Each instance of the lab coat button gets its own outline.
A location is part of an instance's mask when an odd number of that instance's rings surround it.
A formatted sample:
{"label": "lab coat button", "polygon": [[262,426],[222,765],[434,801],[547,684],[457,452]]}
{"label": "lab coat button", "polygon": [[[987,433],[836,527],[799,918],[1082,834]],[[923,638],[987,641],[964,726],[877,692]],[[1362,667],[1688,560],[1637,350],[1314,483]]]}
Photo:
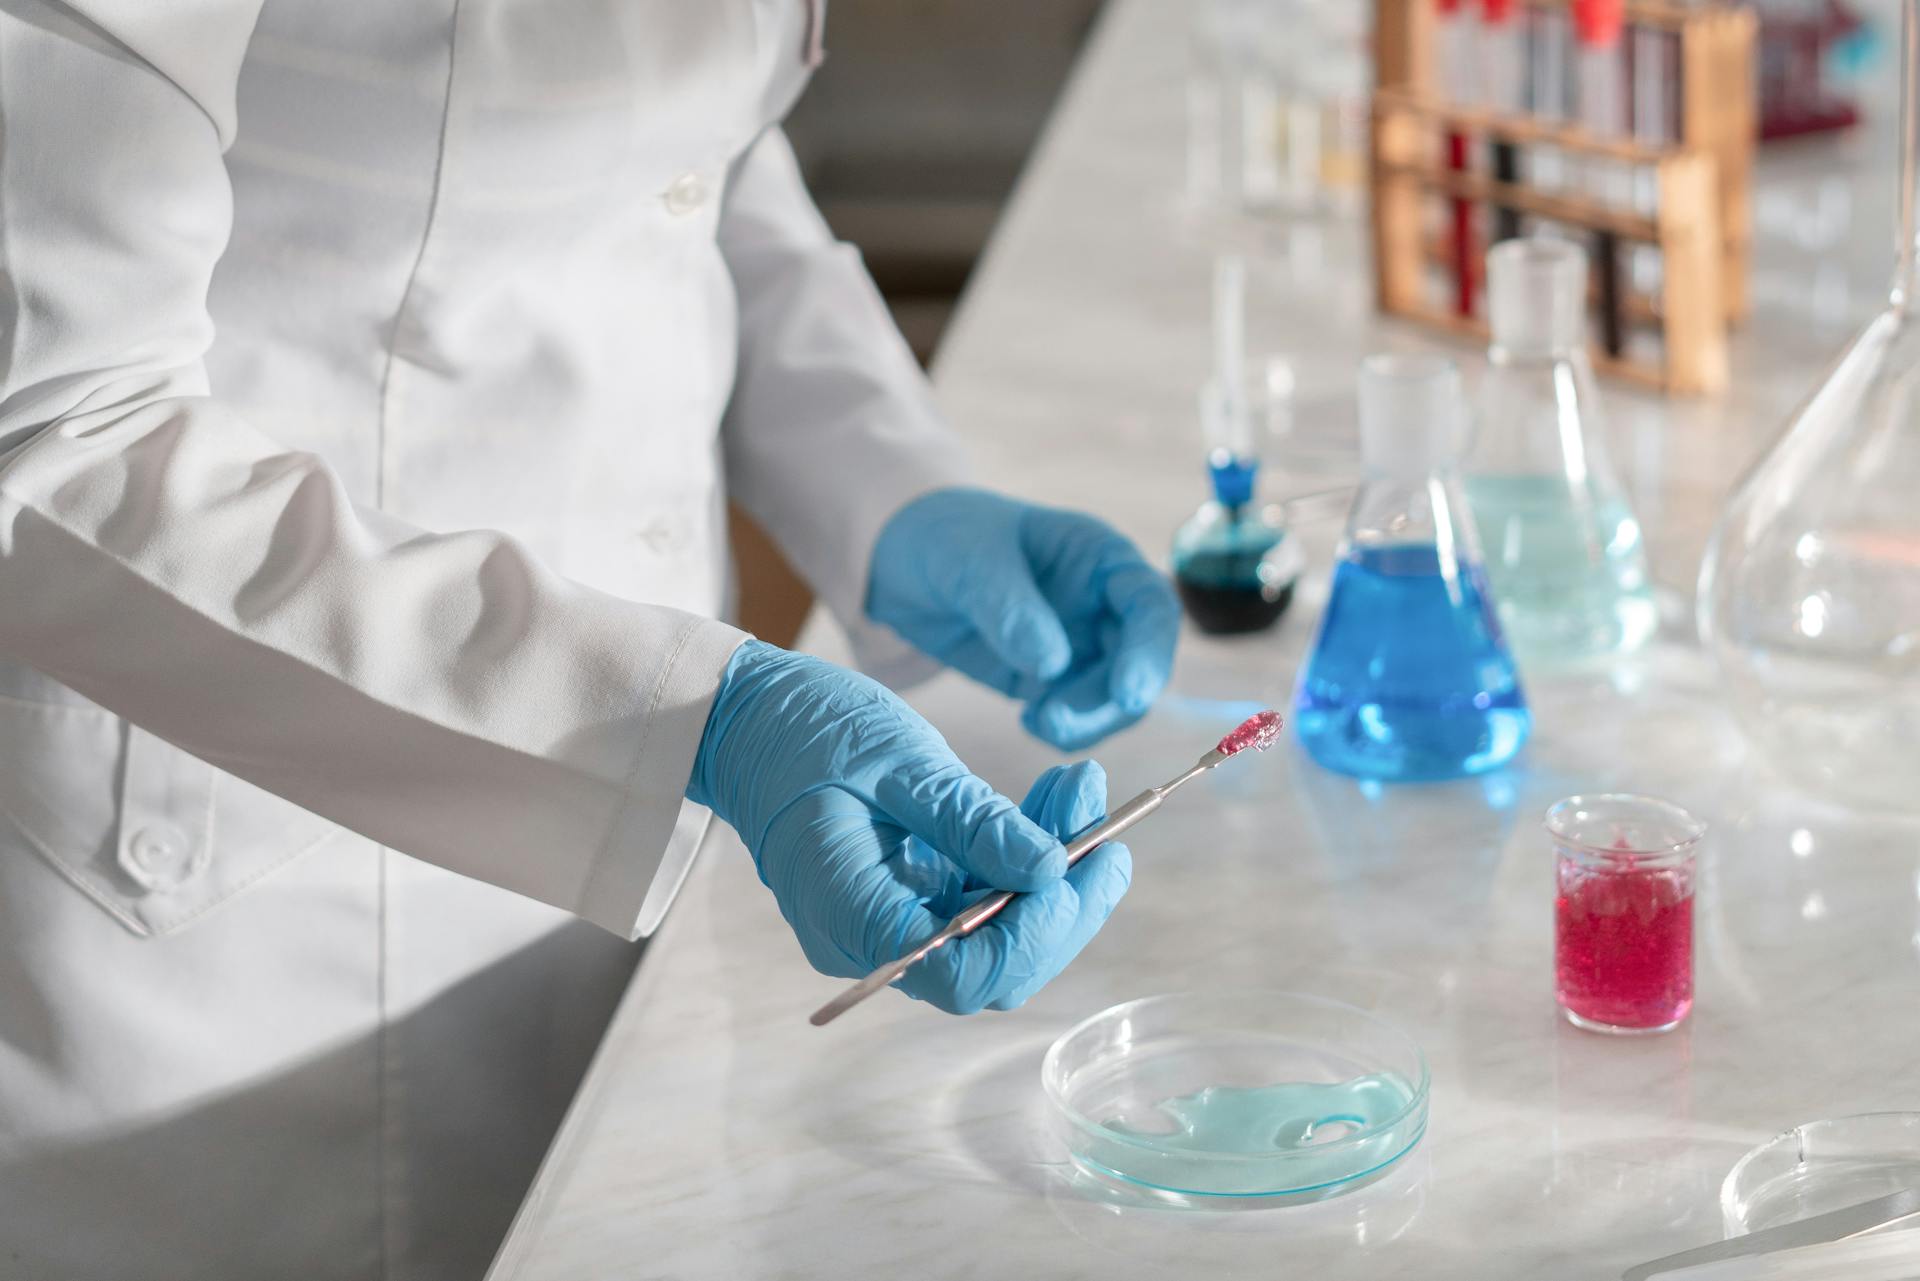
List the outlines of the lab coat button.
{"label": "lab coat button", "polygon": [[685,548],[690,539],[690,531],[684,522],[657,516],[635,532],[635,538],[651,553],[666,556],[677,554]]}
{"label": "lab coat button", "polygon": [[193,849],[185,834],[169,824],[160,823],[142,827],[126,840],[120,860],[123,870],[139,884],[150,891],[165,891],[177,888],[193,877],[198,870],[194,865]]}
{"label": "lab coat button", "polygon": [[708,187],[704,178],[697,172],[689,172],[679,176],[668,186],[663,195],[664,204],[669,213],[678,216],[684,216],[693,212],[704,204],[708,196]]}

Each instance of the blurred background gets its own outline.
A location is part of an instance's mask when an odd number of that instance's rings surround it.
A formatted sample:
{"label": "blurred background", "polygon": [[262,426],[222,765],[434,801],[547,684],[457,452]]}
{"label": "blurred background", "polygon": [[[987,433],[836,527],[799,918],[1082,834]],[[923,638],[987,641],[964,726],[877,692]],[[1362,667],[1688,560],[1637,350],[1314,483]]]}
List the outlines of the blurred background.
{"label": "blurred background", "polygon": [[[831,0],[826,59],[785,124],[815,199],[836,235],[858,247],[921,364],[930,363],[960,294],[1101,8],[1102,0]],[[812,593],[761,529],[736,508],[730,522],[738,575],[739,623],[762,639],[793,644],[812,607]]]}
{"label": "blurred background", "polygon": [[931,357],[954,304],[1101,6],[1096,0],[831,0],[827,59],[787,124],[817,202],[838,235],[861,248],[903,331],[924,364]]}
{"label": "blurred background", "polygon": [[[902,332],[923,365],[932,361],[964,288],[1103,8],[1103,0],[830,0],[826,59],[786,124],[817,203],[836,234],[860,249]],[[1883,155],[1893,114],[1859,111],[1867,99],[1888,106],[1896,59],[1888,55],[1898,26],[1895,0],[1752,0],[1760,37],[1749,53],[1747,89],[1719,110],[1727,168],[1743,172],[1758,161],[1770,177],[1751,196],[1751,211],[1730,218],[1727,242],[1744,246],[1729,265],[1743,300],[1730,307],[1729,324],[1789,330],[1835,346],[1856,324],[1881,287],[1886,211],[1858,206],[1852,177],[1861,147]],[[1188,0],[1185,208],[1237,218],[1242,232],[1296,231],[1308,261],[1324,228],[1356,228],[1367,218],[1367,135],[1374,83],[1382,66],[1404,75],[1411,56],[1403,27],[1382,46],[1371,31],[1376,14],[1415,11],[1412,0]],[[790,644],[805,621],[811,595],[765,536],[738,512],[734,524],[741,621],[759,636]],[[1567,64],[1551,86],[1533,76],[1522,91],[1520,65],[1555,65],[1555,28],[1535,17],[1509,23],[1514,80],[1503,90],[1488,84],[1438,86],[1449,94],[1512,93],[1544,120],[1575,118],[1574,47],[1563,20],[1558,60]],[[1473,65],[1492,50],[1481,14],[1528,9],[1480,0],[1449,9]],[[1419,292],[1446,294],[1444,247],[1416,269]],[[1444,82],[1449,68],[1448,33],[1426,31],[1427,57]],[[1642,71],[1664,65],[1644,49],[1631,62],[1635,100],[1651,87]],[[1655,335],[1630,331],[1609,354],[1645,357]],[[1646,136],[1641,121],[1663,113],[1634,110],[1633,137],[1653,145],[1674,140],[1657,127]],[[1658,269],[1636,258],[1633,285],[1651,300]],[[1767,258],[1749,277],[1745,247],[1750,227]],[[1675,13],[1721,8],[1707,0],[1684,0]],[[1551,190],[1549,148],[1533,176]],[[1749,204],[1745,178],[1727,190]]]}
{"label": "blurred background", "polygon": [[[931,358],[961,290],[1102,6],[1102,0],[831,0],[827,60],[787,123],[815,197],[837,235],[860,247],[911,345],[924,363]],[[1884,0],[1755,0],[1764,31],[1756,68],[1760,132],[1768,140],[1828,134],[1857,120],[1853,98],[1863,71],[1890,71],[1882,37],[1896,25],[1895,8]],[[1362,26],[1372,0],[1330,0],[1314,8],[1350,10]],[[1353,100],[1363,97],[1364,83],[1325,87]],[[1196,22],[1206,10],[1230,7],[1193,0]]]}

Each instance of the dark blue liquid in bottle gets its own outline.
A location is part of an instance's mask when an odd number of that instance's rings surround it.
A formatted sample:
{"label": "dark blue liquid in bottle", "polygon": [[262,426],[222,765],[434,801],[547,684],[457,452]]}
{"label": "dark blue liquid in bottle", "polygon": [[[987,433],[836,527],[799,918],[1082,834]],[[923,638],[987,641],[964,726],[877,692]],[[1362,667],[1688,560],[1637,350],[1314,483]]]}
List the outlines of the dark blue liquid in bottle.
{"label": "dark blue liquid in bottle", "polygon": [[1275,624],[1291,602],[1303,555],[1274,515],[1279,508],[1266,508],[1253,499],[1258,463],[1218,449],[1208,462],[1215,497],[1176,531],[1173,546],[1174,580],[1189,620],[1205,632],[1220,634],[1254,633]]}
{"label": "dark blue liquid in bottle", "polygon": [[1296,730],[1307,751],[1322,765],[1345,774],[1388,781],[1437,780],[1481,773],[1503,765],[1516,754],[1530,731],[1530,713],[1477,563],[1459,560],[1450,579],[1435,544],[1399,544],[1353,549],[1337,568],[1317,645],[1300,679],[1296,699]]}

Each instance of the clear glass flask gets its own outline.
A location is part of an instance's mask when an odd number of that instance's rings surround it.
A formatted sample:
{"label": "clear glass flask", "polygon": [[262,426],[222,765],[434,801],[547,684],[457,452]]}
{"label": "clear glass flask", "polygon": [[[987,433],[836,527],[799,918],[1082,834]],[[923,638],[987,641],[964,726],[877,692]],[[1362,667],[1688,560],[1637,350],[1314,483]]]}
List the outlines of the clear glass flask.
{"label": "clear glass flask", "polygon": [[1786,775],[1836,799],[1878,809],[1920,812],[1920,465],[1920,256],[1916,254],[1916,184],[1920,171],[1920,0],[1907,0],[1902,48],[1904,89],[1897,266],[1888,308],[1870,322],[1791,419],[1773,447],[1738,486],[1714,533],[1702,569],[1698,600],[1702,635],[1725,676],[1733,710],[1764,754]]}
{"label": "clear glass flask", "polygon": [[1488,255],[1492,341],[1473,440],[1464,468],[1467,493],[1486,556],[1487,573],[1507,635],[1518,657],[1531,668],[1569,665],[1637,648],[1656,631],[1657,619],[1640,528],[1606,458],[1604,420],[1582,333],[1588,269],[1581,247],[1565,239],[1534,237],[1504,242]]}
{"label": "clear glass flask", "polygon": [[1312,757],[1327,768],[1356,776],[1389,781],[1443,779],[1480,773],[1503,765],[1517,753],[1530,729],[1530,714],[1486,587],[1474,529],[1454,473],[1461,419],[1458,370],[1441,356],[1371,356],[1361,367],[1359,400],[1364,476],[1350,512],[1321,629],[1298,681],[1295,700],[1297,734]]}

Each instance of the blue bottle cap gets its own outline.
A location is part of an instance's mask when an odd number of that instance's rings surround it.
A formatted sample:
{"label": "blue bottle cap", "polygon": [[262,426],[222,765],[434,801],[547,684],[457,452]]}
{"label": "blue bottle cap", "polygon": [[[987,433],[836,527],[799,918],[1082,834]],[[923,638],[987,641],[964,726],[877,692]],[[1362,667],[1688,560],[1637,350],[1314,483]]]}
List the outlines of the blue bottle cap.
{"label": "blue bottle cap", "polygon": [[1253,459],[1235,456],[1226,449],[1216,449],[1208,456],[1208,465],[1216,500],[1232,510],[1242,507],[1252,499],[1259,463]]}

